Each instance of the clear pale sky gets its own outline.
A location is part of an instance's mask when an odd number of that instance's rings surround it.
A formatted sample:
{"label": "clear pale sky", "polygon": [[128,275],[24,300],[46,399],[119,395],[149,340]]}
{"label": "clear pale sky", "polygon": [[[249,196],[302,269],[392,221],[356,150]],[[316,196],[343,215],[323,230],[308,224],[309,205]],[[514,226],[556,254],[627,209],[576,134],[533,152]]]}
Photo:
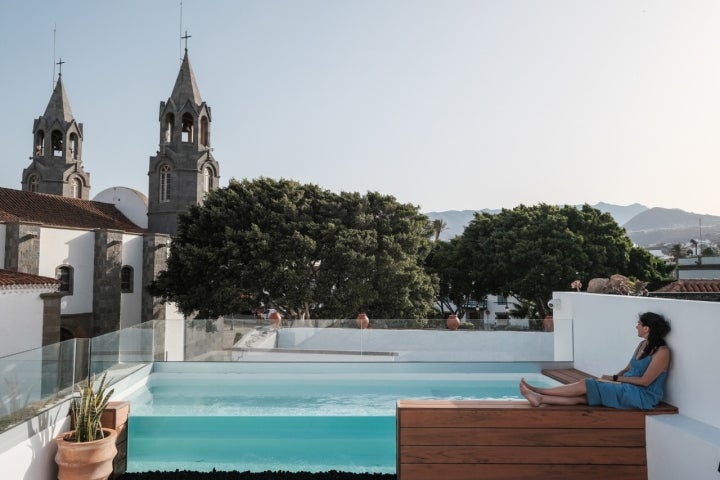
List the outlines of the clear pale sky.
{"label": "clear pale sky", "polygon": [[190,59],[203,98],[212,109],[211,141],[224,186],[230,178],[282,177],[315,184],[336,191],[380,191],[429,211],[514,207],[519,204],[633,203],[720,215],[720,1],[544,0],[183,0],[182,27],[179,0],[80,1],[0,0],[0,87],[3,109],[0,119],[0,187],[20,188],[22,170],[30,164],[33,121],[44,113],[58,73],[54,61],[63,59],[63,79],[76,120],[84,124],[83,162],[91,177],[91,197],[110,186],[124,186],[147,192],[148,159],[159,147],[159,103],[169,97],[180,65],[181,31],[188,30]]}

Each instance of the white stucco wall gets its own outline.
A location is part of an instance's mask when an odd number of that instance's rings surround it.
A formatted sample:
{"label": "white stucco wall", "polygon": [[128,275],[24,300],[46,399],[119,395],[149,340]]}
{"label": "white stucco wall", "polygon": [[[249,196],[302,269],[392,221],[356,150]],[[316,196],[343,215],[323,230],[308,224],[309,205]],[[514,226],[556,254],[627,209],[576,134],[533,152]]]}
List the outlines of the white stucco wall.
{"label": "white stucco wall", "polygon": [[15,289],[0,288],[0,357],[32,349],[42,347],[43,317],[43,301],[40,297],[41,293],[52,291],[49,289],[29,288]]}
{"label": "white stucco wall", "polygon": [[640,313],[650,311],[662,314],[670,321],[672,330],[667,339],[672,352],[672,362],[666,388],[665,400],[679,408],[680,415],[648,417],[647,443],[650,480],[674,480],[678,478],[718,478],[718,460],[720,456],[720,410],[717,406],[720,393],[717,369],[720,364],[720,303],[696,301],[563,292],[553,295],[561,300],[561,308],[554,311],[555,323],[573,319],[573,349],[576,368],[597,375],[614,373],[626,365],[640,339],[636,335],[635,324]]}
{"label": "white stucco wall", "polygon": [[73,294],[64,296],[61,303],[61,313],[68,314],[88,313],[92,311],[94,259],[94,242],[95,234],[91,231],[48,228],[42,227],[40,237],[39,275],[55,278],[57,267],[66,264],[73,267]]}
{"label": "white stucco wall", "polygon": [[459,330],[455,331],[433,330],[390,330],[322,328],[293,328],[279,330],[278,348],[310,350],[330,350],[381,352],[397,352],[399,361],[480,361],[503,362],[552,361],[554,357],[553,348],[553,334],[542,332],[486,331]]}
{"label": "white stucco wall", "polygon": [[55,437],[70,430],[70,418],[68,414],[70,401],[68,400],[25,423],[18,426],[0,435],[0,471],[3,479],[52,479],[57,478],[57,468],[54,458],[57,451]]}
{"label": "white stucco wall", "polygon": [[142,280],[143,256],[143,236],[126,234],[123,237],[122,262],[123,266],[128,265],[132,267],[134,276],[133,283],[134,288],[132,293],[121,293],[121,311],[120,328],[123,329],[140,323],[141,319],[141,306],[143,285]]}

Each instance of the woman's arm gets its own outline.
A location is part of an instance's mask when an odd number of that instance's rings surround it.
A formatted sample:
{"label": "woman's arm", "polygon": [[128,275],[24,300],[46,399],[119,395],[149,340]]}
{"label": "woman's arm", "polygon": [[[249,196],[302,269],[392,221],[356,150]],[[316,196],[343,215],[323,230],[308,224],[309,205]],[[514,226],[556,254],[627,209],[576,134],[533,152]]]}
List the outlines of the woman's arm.
{"label": "woman's arm", "polygon": [[[619,377],[623,376],[626,372],[630,370],[630,364],[628,364],[628,365],[617,373],[616,376]],[[616,381],[614,379],[615,376],[611,375],[602,375],[600,378],[604,380],[612,381]]]}
{"label": "woman's arm", "polygon": [[660,347],[653,355],[650,364],[643,375],[640,377],[631,377],[619,376],[617,380],[618,382],[631,384],[645,387],[651,384],[660,374],[668,369],[670,361],[670,350],[666,347]]}

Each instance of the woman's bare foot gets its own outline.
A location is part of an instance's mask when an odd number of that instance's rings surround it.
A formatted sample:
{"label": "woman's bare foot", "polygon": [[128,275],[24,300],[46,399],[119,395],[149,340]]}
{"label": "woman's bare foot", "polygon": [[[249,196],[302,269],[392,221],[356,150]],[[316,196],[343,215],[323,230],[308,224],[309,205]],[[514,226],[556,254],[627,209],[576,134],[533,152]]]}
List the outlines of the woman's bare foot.
{"label": "woman's bare foot", "polygon": [[539,394],[529,389],[526,385],[521,382],[519,387],[521,393],[533,407],[539,407],[542,403],[542,395]]}
{"label": "woman's bare foot", "polygon": [[536,393],[540,393],[537,388],[529,384],[524,378],[521,378],[520,384],[529,390]]}

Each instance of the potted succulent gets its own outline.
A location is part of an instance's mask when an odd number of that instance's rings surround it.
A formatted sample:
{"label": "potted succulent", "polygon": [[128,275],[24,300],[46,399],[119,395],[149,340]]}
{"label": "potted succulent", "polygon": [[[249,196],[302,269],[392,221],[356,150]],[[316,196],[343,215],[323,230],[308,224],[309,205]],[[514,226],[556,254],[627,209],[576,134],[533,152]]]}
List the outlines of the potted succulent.
{"label": "potted succulent", "polygon": [[116,446],[117,432],[109,428],[103,428],[100,420],[103,411],[107,406],[114,390],[107,390],[105,374],[96,390],[94,386],[94,379],[88,378],[85,383],[79,387],[78,396],[74,399],[71,407],[74,429],[61,435],[56,438],[58,449],[55,459],[58,466],[58,480],[106,480],[113,472],[113,461],[117,452]]}

